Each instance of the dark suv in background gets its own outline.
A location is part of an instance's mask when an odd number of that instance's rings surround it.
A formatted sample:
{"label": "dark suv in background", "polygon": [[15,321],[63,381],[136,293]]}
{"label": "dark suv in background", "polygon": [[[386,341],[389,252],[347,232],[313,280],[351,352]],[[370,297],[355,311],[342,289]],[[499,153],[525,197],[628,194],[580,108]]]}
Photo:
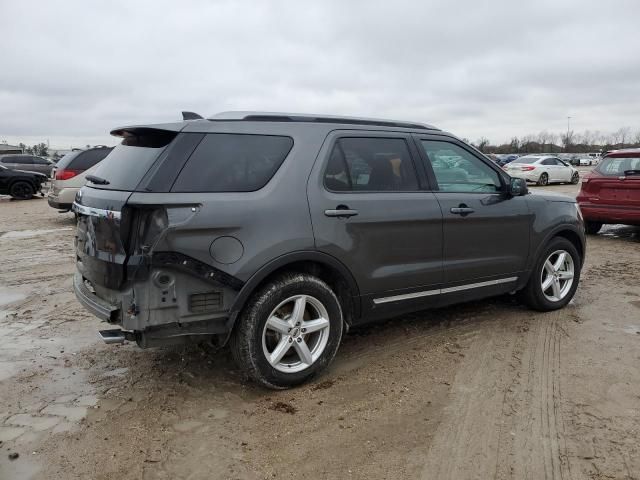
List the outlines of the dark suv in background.
{"label": "dark suv in background", "polygon": [[515,292],[532,308],[543,311],[561,308],[569,302],[577,288],[585,251],[584,226],[575,200],[560,195],[529,195],[524,180],[511,178],[482,154],[454,136],[429,125],[368,119],[302,115],[230,112],[208,119],[117,128],[112,134],[123,138],[78,194],[73,208],[78,215],[77,240],[77,272],[73,283],[77,297],[93,314],[121,328],[100,332],[106,342],[134,340],[142,347],[190,341],[213,341],[220,345],[230,340],[233,356],[250,377],[269,388],[284,388],[301,383],[328,365],[338,349],[343,332],[352,326],[413,311]]}
{"label": "dark suv in background", "polygon": [[52,169],[55,164],[51,160],[37,156],[24,154],[12,154],[0,156],[0,164],[8,168],[18,170],[41,173],[48,177],[51,173]]}

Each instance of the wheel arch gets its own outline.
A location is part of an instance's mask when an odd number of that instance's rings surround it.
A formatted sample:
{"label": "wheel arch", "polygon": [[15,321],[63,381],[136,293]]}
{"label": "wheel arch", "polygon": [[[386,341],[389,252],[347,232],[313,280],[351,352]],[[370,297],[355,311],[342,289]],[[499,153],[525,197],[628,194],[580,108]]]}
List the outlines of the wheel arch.
{"label": "wheel arch", "polygon": [[573,244],[580,255],[581,259],[581,265],[584,264],[586,249],[584,238],[584,234],[581,234],[577,226],[565,224],[556,227],[549,232],[539,244],[536,250],[535,254],[532,258],[530,268],[532,269],[541,252],[552,239],[556,237],[561,237],[566,239]]}
{"label": "wheel arch", "polygon": [[343,308],[346,329],[351,324],[354,318],[359,318],[361,311],[359,296],[359,289],[355,279],[347,267],[333,256],[318,251],[299,251],[280,256],[261,267],[243,286],[235,299],[230,311],[230,330],[232,330],[236,320],[254,291],[270,279],[283,273],[293,271],[305,272],[317,276],[327,283],[334,291],[338,297]]}

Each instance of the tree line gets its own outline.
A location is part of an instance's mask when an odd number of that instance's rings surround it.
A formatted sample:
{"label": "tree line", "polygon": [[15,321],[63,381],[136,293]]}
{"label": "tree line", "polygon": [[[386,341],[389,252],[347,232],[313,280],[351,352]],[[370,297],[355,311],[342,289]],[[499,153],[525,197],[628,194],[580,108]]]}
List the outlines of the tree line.
{"label": "tree line", "polygon": [[640,147],[640,130],[634,131],[629,127],[622,127],[613,132],[604,132],[597,130],[586,130],[582,132],[576,132],[572,130],[560,134],[544,130],[537,134],[531,134],[518,137],[514,135],[509,142],[498,145],[492,144],[487,138],[483,137],[471,143],[482,152],[490,154],[517,153],[559,153],[563,152],[580,153],[607,151],[621,148]]}

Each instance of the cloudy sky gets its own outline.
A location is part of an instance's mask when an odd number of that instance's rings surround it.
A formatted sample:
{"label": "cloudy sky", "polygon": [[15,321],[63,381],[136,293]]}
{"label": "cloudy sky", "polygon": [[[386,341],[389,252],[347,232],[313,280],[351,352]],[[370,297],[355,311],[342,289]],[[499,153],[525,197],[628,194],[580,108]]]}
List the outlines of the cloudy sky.
{"label": "cloudy sky", "polygon": [[483,135],[494,142],[543,130],[564,132],[570,115],[573,129],[610,131],[626,126],[640,131],[640,37],[637,24],[640,17],[640,0],[432,1],[203,1],[54,1],[0,0],[2,41],[0,53],[0,141],[32,143],[49,140],[53,147],[116,142],[108,130],[124,124],[163,122],[179,119],[181,110],[192,110],[207,116],[224,110],[259,110],[326,113],[402,119],[430,123],[473,141]]}

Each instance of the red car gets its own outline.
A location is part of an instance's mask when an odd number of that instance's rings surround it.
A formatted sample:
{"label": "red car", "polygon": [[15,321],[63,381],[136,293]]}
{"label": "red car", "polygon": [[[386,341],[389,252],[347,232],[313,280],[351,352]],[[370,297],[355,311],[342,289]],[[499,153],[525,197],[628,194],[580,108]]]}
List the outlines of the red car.
{"label": "red car", "polygon": [[595,169],[583,179],[580,192],[577,199],[585,221],[586,233],[593,234],[597,233],[604,224],[615,224],[640,225],[640,149],[624,149],[607,152]]}

